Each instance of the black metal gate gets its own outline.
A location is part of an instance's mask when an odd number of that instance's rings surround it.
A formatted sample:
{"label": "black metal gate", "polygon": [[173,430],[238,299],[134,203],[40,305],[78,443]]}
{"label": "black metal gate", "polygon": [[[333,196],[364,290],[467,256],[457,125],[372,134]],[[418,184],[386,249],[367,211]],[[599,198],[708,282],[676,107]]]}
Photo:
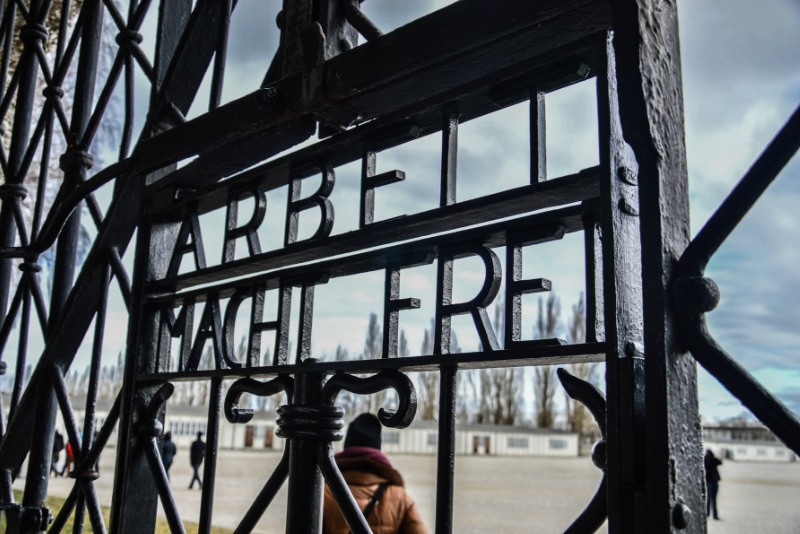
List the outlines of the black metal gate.
{"label": "black metal gate", "polygon": [[[0,503],[10,532],[59,532],[76,509],[76,532],[82,531],[86,511],[94,532],[152,532],[159,498],[174,534],[184,531],[160,457],[165,404],[176,381],[208,381],[211,388],[200,532],[210,533],[220,418],[244,424],[252,415],[238,405],[242,393],[264,396],[286,391],[290,401],[279,409],[279,436],[290,441],[283,458],[235,532],[250,532],[287,478],[289,493],[287,532],[319,532],[323,481],[329,485],[354,533],[370,532],[332,457],[332,442],[342,439],[343,410],[335,404],[340,391],[369,394],[390,388],[398,392],[399,406],[377,414],[386,427],[405,428],[415,416],[416,397],[409,371],[440,370],[439,429],[435,533],[452,533],[456,387],[460,369],[606,361],[607,397],[562,371],[561,379],[571,396],[586,404],[604,431],[592,459],[605,474],[597,494],[568,532],[593,532],[608,518],[610,532],[705,532],[701,429],[697,409],[696,358],[795,452],[800,454],[800,422],[708,336],[703,316],[719,301],[716,286],[702,275],[709,258],[800,146],[800,111],[794,116],[695,240],[690,243],[677,15],[674,3],[637,0],[460,1],[385,35],[364,16],[357,0],[285,0],[278,21],[282,42],[259,90],[220,107],[232,0],[130,0],[127,17],[113,0],[19,0],[3,2],[0,112],[13,126],[0,154],[4,182],[0,187],[0,337],[4,346],[16,320],[21,328],[17,361],[4,350],[2,370],[15,365],[15,385],[0,447]],[[522,249],[572,233],[583,231],[586,251],[587,343],[566,346],[557,340],[523,341],[520,336],[521,295],[550,289],[547,279],[522,279]],[[385,270],[383,358],[322,363],[309,358],[315,286],[336,277]],[[460,203],[456,199],[458,124],[530,100],[531,184]],[[600,165],[569,176],[546,176],[544,94],[588,78],[596,78],[599,126]],[[440,203],[434,210],[376,223],[374,190],[405,179],[401,170],[375,174],[381,151],[442,131]],[[398,297],[403,269],[436,262],[436,301],[434,356],[398,357],[398,313],[420,302]],[[130,315],[123,388],[101,428],[94,425],[109,283],[119,284]],[[56,418],[60,409],[76,460],[73,491],[54,522],[45,506]],[[335,168],[354,161],[362,162],[359,230],[332,236]],[[125,116],[118,161],[92,174],[91,148],[116,85],[125,93]],[[82,440],[63,378],[94,319],[95,340]],[[265,193],[288,184],[284,248],[262,252],[256,232],[267,210]],[[111,524],[105,525],[93,484],[95,462],[119,422]],[[470,255],[482,259],[486,274],[480,294],[469,303],[452,303],[453,261]],[[223,207],[227,213],[222,264],[207,267],[198,216]],[[450,318],[469,313],[480,336],[483,352],[450,354]],[[133,142],[133,75],[138,67],[153,84],[143,137]],[[118,28],[118,49],[103,79],[97,80],[103,23],[109,18]],[[41,324],[47,343],[26,388],[27,336],[32,321]],[[239,361],[233,349],[233,329],[239,307],[246,301],[251,308],[246,359]],[[503,284],[507,293],[504,341],[501,347],[485,311]],[[67,148],[59,160],[64,178],[46,218],[46,188],[56,139]],[[83,202],[97,227],[97,235],[80,271],[76,271]],[[158,9],[158,36],[153,61],[142,51],[140,28],[148,9]],[[210,111],[192,120],[184,119],[208,68],[212,74]],[[50,305],[41,291],[39,256],[56,245]],[[320,209],[319,227],[310,239],[298,239],[299,214],[310,208]],[[289,312],[294,297],[302,308],[296,352],[289,354]],[[275,331],[274,362],[261,366],[261,333]],[[113,202],[104,214],[94,197],[96,189],[113,181]],[[135,267],[131,283],[121,260],[136,230]],[[28,458],[23,502],[15,502],[11,484]],[[31,219],[21,210],[31,173],[36,195]],[[205,341],[213,345],[214,369],[198,369]],[[310,195],[301,193],[302,179],[320,174],[322,186]],[[266,291],[279,291],[277,319],[263,306]],[[316,134],[320,141],[275,159],[270,159]],[[239,204],[246,199],[254,206],[248,222],[240,225]],[[236,260],[235,247],[245,239],[249,257]],[[76,70],[74,88],[62,88],[72,64]],[[493,248],[507,248],[505,273]],[[181,338],[178,359],[171,357],[172,338]],[[237,379],[222,399],[222,379]]]}

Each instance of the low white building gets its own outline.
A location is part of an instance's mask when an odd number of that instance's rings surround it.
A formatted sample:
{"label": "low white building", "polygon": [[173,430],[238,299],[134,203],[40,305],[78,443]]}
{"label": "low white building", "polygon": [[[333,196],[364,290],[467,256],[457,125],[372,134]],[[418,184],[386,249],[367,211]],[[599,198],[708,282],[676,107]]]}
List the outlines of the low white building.
{"label": "low white building", "polygon": [[736,461],[759,462],[793,462],[798,460],[797,456],[780,441],[766,428],[759,426],[707,426],[703,428],[704,448],[711,449],[718,458]]}
{"label": "low white building", "polygon": [[779,442],[737,441],[704,441],[705,448],[711,449],[718,458],[726,459],[734,461],[761,462],[790,462],[797,461],[797,456],[789,449]]}
{"label": "low white building", "polygon": [[[580,455],[578,434],[560,430],[498,425],[458,424],[456,428],[456,455],[481,454],[507,456],[533,456],[574,457]],[[733,461],[764,462],[798,462],[798,457],[763,426],[704,426],[704,447],[712,450],[717,457]],[[257,411],[247,424],[230,424],[221,413],[219,449],[252,450],[283,450],[286,440],[277,437],[276,412]],[[383,450],[391,454],[436,454],[438,443],[438,424],[433,421],[415,420],[408,429],[399,430],[384,428],[382,432]],[[208,407],[176,404],[168,404],[164,430],[171,433],[179,450],[186,450],[195,439],[198,431],[207,434]],[[111,406],[111,400],[99,399],[97,403],[97,430],[103,424]],[[71,399],[79,432],[83,429],[84,399]],[[59,413],[57,427],[66,440],[66,432]],[[117,435],[116,430],[109,440],[109,447],[116,447]],[[3,394],[4,407],[7,412],[9,399],[7,394]],[[342,441],[334,443],[334,450],[342,450]]]}

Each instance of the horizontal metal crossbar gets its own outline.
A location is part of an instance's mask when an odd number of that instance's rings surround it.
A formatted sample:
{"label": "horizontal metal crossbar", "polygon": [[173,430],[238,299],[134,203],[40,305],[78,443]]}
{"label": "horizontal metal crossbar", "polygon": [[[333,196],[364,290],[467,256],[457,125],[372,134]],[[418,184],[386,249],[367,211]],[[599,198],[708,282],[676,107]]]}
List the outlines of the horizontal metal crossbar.
{"label": "horizontal metal crossbar", "polygon": [[[151,291],[182,289],[196,285],[210,283],[224,279],[311,261],[318,261],[336,256],[438,233],[450,231],[517,215],[592,199],[599,195],[598,168],[591,168],[577,174],[530,185],[396,219],[374,223],[365,228],[319,240],[310,240],[299,242],[287,247],[180,275],[174,278],[152,281],[147,287]],[[533,220],[558,220],[562,213],[544,214]],[[506,227],[513,227],[515,223],[508,223]]]}
{"label": "horizontal metal crossbar", "polygon": [[213,377],[232,378],[263,378],[286,374],[292,374],[310,372],[328,374],[343,372],[357,374],[369,374],[389,370],[405,372],[434,371],[446,366],[465,370],[495,368],[571,364],[605,361],[606,343],[594,343],[563,345],[556,342],[550,345],[540,344],[552,340],[534,340],[530,347],[486,352],[467,352],[454,354],[330,362],[309,363],[235,369],[209,370],[201,370],[184,373],[171,372],[165,373],[139,375],[136,380],[144,384],[180,381],[206,380]]}

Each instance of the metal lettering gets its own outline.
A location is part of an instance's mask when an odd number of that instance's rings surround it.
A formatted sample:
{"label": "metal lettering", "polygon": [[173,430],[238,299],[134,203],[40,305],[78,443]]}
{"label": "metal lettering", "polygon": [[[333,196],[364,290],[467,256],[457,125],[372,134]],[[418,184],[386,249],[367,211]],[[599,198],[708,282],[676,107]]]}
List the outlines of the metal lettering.
{"label": "metal lettering", "polygon": [[289,186],[289,194],[287,206],[287,217],[285,239],[285,246],[295,243],[297,239],[300,212],[318,206],[321,211],[321,217],[317,232],[308,240],[317,240],[330,236],[334,221],[334,211],[333,206],[328,197],[331,193],[335,184],[335,173],[333,167],[326,163],[315,166],[322,172],[322,182],[318,190],[307,198],[300,198],[301,192],[302,176],[298,174],[292,176]]}
{"label": "metal lettering", "polygon": [[[200,225],[198,216],[197,205],[193,203],[188,205],[185,210],[184,216],[176,243],[167,272],[167,277],[169,278],[177,276],[180,269],[182,259],[185,254],[192,253],[194,257],[196,269],[206,269],[206,263]],[[191,238],[191,242],[187,241]]]}
{"label": "metal lettering", "polygon": [[252,187],[243,192],[250,195],[255,203],[252,217],[245,225],[237,227],[238,211],[238,206],[242,192],[232,193],[228,196],[222,263],[228,263],[235,259],[236,240],[245,236],[250,257],[261,254],[261,249],[257,231],[264,219],[266,213],[267,201],[265,193],[256,187]]}
{"label": "metal lettering", "polygon": [[[437,279],[437,300],[434,354],[450,354],[451,316],[468,313],[472,315],[484,351],[492,351],[500,349],[496,336],[485,308],[497,297],[502,279],[502,273],[499,257],[490,249],[478,245],[448,250],[440,253],[438,260]],[[482,259],[486,270],[486,275],[483,286],[477,296],[469,302],[452,304],[453,260],[470,255],[476,255]]]}

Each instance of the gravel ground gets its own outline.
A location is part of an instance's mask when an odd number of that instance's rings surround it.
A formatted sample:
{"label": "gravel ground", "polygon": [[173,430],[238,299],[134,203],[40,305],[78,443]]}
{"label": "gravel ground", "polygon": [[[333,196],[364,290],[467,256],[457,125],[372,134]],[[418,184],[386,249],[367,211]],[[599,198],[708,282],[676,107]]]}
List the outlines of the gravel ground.
{"label": "gravel ground", "polygon": [[[456,461],[455,531],[461,534],[500,532],[511,534],[561,533],[580,512],[593,495],[600,480],[600,473],[587,457],[572,459],[457,456]],[[708,534],[800,534],[800,464],[766,464],[726,462],[721,468],[719,503],[721,521],[710,521]],[[218,462],[217,493],[214,504],[214,524],[233,529],[279,460],[281,454],[269,452],[221,451]],[[390,458],[405,478],[407,489],[417,503],[424,519],[431,531],[434,524],[435,460],[433,456],[396,455]],[[200,505],[200,491],[186,489],[191,476],[187,450],[180,450],[171,472],[175,496],[183,519],[197,521]],[[286,488],[284,487],[260,522],[256,533],[285,533]],[[101,504],[110,504],[114,452],[112,448],[101,459],[102,476],[96,483]],[[66,497],[71,488],[71,479],[51,479],[50,494]],[[17,480],[15,487],[21,488],[25,480]]]}

